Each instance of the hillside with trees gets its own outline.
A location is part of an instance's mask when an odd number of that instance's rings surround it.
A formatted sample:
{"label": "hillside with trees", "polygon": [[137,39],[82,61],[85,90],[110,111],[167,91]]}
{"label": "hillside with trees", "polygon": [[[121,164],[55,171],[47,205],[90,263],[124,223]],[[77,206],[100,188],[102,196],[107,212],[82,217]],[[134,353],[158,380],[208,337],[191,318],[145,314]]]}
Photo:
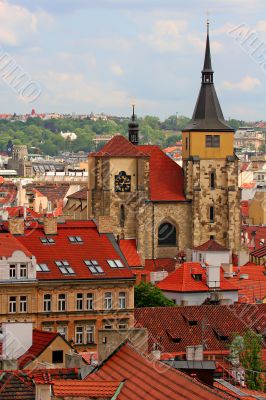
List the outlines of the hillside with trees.
{"label": "hillside with trees", "polygon": [[[75,152],[82,151],[89,152],[96,149],[93,139],[98,135],[112,135],[118,133],[127,136],[128,124],[129,120],[116,118],[106,120],[97,120],[69,118],[43,120],[39,118],[28,118],[27,122],[3,120],[0,120],[0,151],[6,151],[8,141],[12,140],[13,144],[23,144],[28,146],[30,153],[32,148],[38,149],[43,154],[56,155],[61,152],[70,151]],[[156,144],[162,147],[166,147],[171,146],[181,139],[181,130],[189,123],[189,118],[181,115],[179,116],[173,115],[162,121],[157,116],[147,116],[139,118],[140,132],[140,140],[142,144]],[[77,139],[73,141],[65,139],[61,136],[60,132],[73,132],[77,135]],[[228,121],[235,128],[245,123],[243,121],[233,120]]]}

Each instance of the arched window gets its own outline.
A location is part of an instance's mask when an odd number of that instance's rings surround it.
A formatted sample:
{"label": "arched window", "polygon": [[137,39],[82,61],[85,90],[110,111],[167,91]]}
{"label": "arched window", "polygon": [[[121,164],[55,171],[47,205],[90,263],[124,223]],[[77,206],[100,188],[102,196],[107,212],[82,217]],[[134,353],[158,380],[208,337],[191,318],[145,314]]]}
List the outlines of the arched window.
{"label": "arched window", "polygon": [[164,222],[159,226],[158,233],[158,245],[161,246],[176,246],[176,230],[175,226],[168,222]]}
{"label": "arched window", "polygon": [[212,206],[210,206],[209,211],[209,215],[210,223],[213,223],[214,221],[214,207]]}
{"label": "arched window", "polygon": [[210,175],[210,187],[211,189],[215,189],[215,172],[211,172]]}
{"label": "arched window", "polygon": [[121,205],[120,210],[120,226],[123,227],[124,227],[125,221],[125,209],[124,205]]}

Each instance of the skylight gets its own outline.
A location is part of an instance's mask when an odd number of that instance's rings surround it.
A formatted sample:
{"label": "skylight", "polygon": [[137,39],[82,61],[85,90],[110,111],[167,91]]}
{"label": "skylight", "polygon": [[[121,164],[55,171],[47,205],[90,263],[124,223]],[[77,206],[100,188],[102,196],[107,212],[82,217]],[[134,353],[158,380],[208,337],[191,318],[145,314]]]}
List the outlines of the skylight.
{"label": "skylight", "polygon": [[124,268],[124,266],[120,260],[107,260],[108,263],[111,268]]}
{"label": "skylight", "polygon": [[54,244],[55,242],[55,240],[53,238],[49,237],[41,237],[40,239],[43,244]]}
{"label": "skylight", "polygon": [[79,244],[83,243],[83,239],[79,236],[68,236],[69,241],[72,243],[79,243]]}
{"label": "skylight", "polygon": [[67,261],[63,260],[61,261],[55,261],[55,263],[59,268],[62,274],[66,275],[75,274],[74,270],[72,268]]}
{"label": "skylight", "polygon": [[46,265],[48,264],[41,263],[39,264],[37,264],[36,267],[36,271],[39,272],[49,272],[50,270],[48,266]]}
{"label": "skylight", "polygon": [[102,268],[98,263],[96,260],[84,260],[85,263],[88,267],[92,274],[97,274],[104,273],[103,269]]}

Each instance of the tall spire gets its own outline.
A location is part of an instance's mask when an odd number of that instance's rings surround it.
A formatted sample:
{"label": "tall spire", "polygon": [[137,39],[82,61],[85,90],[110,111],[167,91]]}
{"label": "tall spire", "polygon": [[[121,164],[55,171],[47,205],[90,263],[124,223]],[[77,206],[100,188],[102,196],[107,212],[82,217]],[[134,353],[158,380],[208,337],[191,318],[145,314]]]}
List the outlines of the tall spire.
{"label": "tall spire", "polygon": [[209,36],[209,21],[207,18],[207,32],[206,45],[204,63],[202,73],[202,83],[213,83],[213,73],[211,61],[210,43]]}
{"label": "tall spire", "polygon": [[215,89],[213,82],[213,72],[211,60],[210,44],[209,33],[209,20],[207,20],[207,31],[205,55],[203,68],[201,72],[202,74],[202,79],[201,86],[197,101],[191,121],[184,131],[234,131],[225,121]]}
{"label": "tall spire", "polygon": [[136,122],[135,110],[135,106],[133,103],[132,108],[132,115],[131,120],[128,125],[128,138],[131,143],[135,145],[138,145],[139,141],[139,126],[137,120]]}

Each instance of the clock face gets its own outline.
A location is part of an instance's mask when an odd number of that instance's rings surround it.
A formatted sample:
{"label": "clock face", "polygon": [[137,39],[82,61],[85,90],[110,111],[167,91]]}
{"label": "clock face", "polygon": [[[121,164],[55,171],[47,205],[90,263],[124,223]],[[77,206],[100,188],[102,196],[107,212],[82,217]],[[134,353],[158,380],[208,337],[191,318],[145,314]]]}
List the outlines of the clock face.
{"label": "clock face", "polygon": [[115,192],[130,192],[131,188],[131,176],[126,174],[125,171],[120,171],[118,175],[115,175]]}

